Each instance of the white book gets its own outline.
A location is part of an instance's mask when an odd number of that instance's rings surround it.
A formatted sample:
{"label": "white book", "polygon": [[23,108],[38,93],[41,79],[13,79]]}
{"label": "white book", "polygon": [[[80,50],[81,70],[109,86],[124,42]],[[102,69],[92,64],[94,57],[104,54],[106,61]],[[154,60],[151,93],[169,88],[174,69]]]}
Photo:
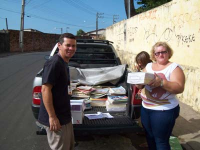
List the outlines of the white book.
{"label": "white book", "polygon": [[134,84],[141,84],[145,85],[150,83],[155,77],[155,75],[151,73],[141,72],[134,72],[132,73],[128,73],[127,83]]}
{"label": "white book", "polygon": [[126,103],[128,101],[128,97],[124,95],[125,96],[117,96],[109,95],[108,97],[108,101],[112,104]]}
{"label": "white book", "polygon": [[109,90],[109,94],[107,95],[125,95],[126,93],[125,87],[124,89],[121,85],[120,87],[110,88]]}
{"label": "white book", "polygon": [[113,104],[108,101],[106,101],[106,110],[110,112],[122,112],[126,111],[126,103],[114,104]]}

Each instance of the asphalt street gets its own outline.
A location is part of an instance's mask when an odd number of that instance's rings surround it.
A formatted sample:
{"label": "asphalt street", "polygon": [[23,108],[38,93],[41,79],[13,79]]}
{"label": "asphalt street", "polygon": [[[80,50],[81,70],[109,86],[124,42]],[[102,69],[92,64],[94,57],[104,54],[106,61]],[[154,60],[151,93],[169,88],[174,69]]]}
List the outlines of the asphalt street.
{"label": "asphalt street", "polygon": [[[44,57],[51,52],[35,52],[33,53],[28,53],[2,54],[0,56],[0,108],[0,127],[1,131],[0,138],[0,150],[49,150],[49,148],[46,137],[45,135],[36,135],[36,130],[37,130],[31,108],[32,94],[32,86],[33,80],[36,74],[42,67],[45,61]],[[144,149],[137,148],[139,143],[140,144],[145,141],[145,137],[131,134],[126,135],[117,135],[103,136],[81,137],[76,138],[78,145],[74,150],[97,150],[99,149],[110,150],[146,150]]]}
{"label": "asphalt street", "polygon": [[31,109],[32,84],[34,77],[38,71],[42,68],[44,61],[45,63],[44,55],[49,54],[46,52],[40,52],[38,53],[26,53],[22,54],[10,55],[4,57],[0,57],[0,101],[0,127],[1,131],[0,138],[0,150],[34,150],[38,149],[43,150],[48,150],[48,145],[46,142],[46,136],[36,136],[35,131],[36,130],[35,121],[32,114]]}

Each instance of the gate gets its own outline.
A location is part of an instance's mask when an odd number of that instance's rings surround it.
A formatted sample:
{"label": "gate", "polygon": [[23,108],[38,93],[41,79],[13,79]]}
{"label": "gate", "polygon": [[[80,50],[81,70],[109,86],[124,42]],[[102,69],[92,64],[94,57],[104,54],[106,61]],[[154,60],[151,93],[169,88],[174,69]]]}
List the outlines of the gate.
{"label": "gate", "polygon": [[2,33],[1,31],[0,36],[0,53],[10,52],[10,47],[9,42],[10,44],[9,39],[9,33]]}

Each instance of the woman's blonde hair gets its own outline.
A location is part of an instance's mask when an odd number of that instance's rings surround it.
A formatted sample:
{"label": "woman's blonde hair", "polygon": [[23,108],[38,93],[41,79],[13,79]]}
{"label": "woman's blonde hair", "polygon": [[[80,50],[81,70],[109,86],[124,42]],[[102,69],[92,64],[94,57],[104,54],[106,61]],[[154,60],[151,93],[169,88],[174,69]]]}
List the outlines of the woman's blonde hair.
{"label": "woman's blonde hair", "polygon": [[156,45],[153,45],[150,53],[151,57],[152,60],[155,61],[156,61],[155,54],[155,48],[160,47],[158,46],[162,46],[165,47],[168,52],[169,56],[169,60],[172,56],[173,55],[173,51],[171,47],[165,42],[158,42],[156,43],[154,44]]}

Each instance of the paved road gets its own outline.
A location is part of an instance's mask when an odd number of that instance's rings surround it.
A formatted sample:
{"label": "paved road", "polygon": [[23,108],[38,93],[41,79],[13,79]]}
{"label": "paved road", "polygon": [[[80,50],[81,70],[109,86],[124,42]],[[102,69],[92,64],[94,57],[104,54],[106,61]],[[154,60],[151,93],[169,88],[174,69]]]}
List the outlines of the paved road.
{"label": "paved road", "polygon": [[47,150],[46,136],[36,136],[35,131],[36,129],[33,116],[31,110],[31,104],[32,84],[34,77],[39,70],[42,66],[45,61],[44,55],[49,53],[39,52],[41,53],[28,53],[17,55],[13,55],[0,58],[0,127],[1,131],[0,136],[0,150],[23,150],[21,149],[28,150]]}
{"label": "paved road", "polygon": [[[0,150],[50,150],[47,143],[46,136],[37,136],[35,133],[36,129],[35,122],[31,109],[31,105],[32,83],[35,75],[42,67],[45,61],[44,56],[49,54],[49,52],[37,52],[33,53],[29,53],[19,54],[2,57],[0,57],[0,132]],[[120,135],[102,136],[86,137],[77,139],[78,145],[74,150],[97,150],[101,149],[106,150],[136,150],[135,146],[136,147],[145,140],[144,136],[140,136],[133,134],[126,135]],[[144,150],[146,149],[141,149],[137,148],[137,150]]]}

